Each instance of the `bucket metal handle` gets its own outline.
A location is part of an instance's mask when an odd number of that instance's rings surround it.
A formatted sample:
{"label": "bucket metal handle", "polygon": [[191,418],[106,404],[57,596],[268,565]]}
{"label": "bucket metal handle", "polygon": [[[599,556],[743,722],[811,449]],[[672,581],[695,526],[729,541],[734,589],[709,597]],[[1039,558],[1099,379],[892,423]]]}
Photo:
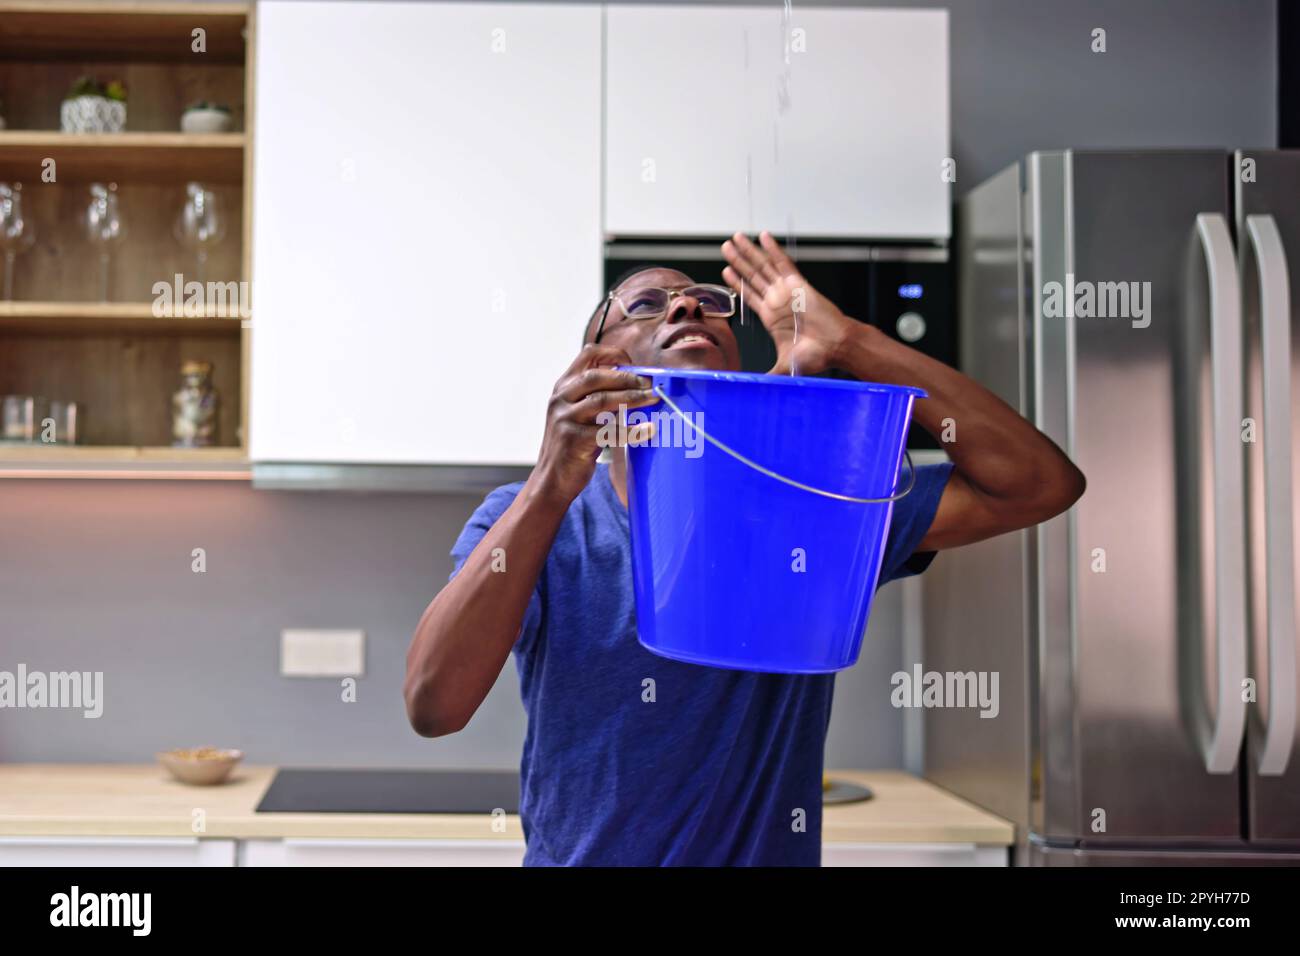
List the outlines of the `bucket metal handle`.
{"label": "bucket metal handle", "polygon": [[737,460],[758,472],[786,484],[814,494],[837,500],[855,503],[870,504],[892,503],[899,500],[909,494],[914,488],[916,479],[916,470],[908,450],[904,448],[904,454],[909,470],[909,482],[904,490],[892,496],[880,498],[863,498],[826,491],[784,476],[753,461],[707,433],[700,427],[690,420],[665,392],[659,384],[654,384],[653,390],[677,417],[707,441]]}

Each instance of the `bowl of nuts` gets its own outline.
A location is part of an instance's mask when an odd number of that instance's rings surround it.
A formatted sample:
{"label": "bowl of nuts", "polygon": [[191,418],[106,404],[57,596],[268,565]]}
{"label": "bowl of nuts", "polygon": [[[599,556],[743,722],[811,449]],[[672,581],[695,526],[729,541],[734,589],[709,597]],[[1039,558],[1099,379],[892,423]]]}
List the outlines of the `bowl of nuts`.
{"label": "bowl of nuts", "polygon": [[203,746],[195,748],[179,748],[157,753],[157,759],[177,780],[190,785],[214,785],[223,782],[242,758],[243,751]]}

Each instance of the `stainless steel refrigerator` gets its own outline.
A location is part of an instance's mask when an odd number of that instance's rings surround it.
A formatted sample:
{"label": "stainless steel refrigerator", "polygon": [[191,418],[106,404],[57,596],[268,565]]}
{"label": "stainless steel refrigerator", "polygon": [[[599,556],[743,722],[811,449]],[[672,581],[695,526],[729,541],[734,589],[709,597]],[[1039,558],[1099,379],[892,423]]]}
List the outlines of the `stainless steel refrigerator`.
{"label": "stainless steel refrigerator", "polygon": [[934,706],[924,710],[923,743],[927,778],[1017,823],[1016,863],[1033,865],[1300,864],[1300,746],[1297,742],[1297,566],[1300,428],[1293,383],[1300,351],[1300,151],[1036,152],[973,190],[958,207],[959,335],[963,369],[1018,409],[1066,450],[1087,476],[1087,493],[1070,511],[1042,526],[943,554],[924,578],[923,668],[943,674],[998,671],[1001,706],[991,720],[974,708]]}

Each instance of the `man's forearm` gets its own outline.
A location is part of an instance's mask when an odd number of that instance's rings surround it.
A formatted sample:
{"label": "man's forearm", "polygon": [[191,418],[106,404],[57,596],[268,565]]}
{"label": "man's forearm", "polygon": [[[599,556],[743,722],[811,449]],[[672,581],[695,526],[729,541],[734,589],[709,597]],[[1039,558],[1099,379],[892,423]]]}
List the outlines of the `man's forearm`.
{"label": "man's forearm", "polygon": [[421,618],[408,652],[404,694],[411,726],[425,736],[438,736],[460,730],[481,704],[498,677],[517,638],[533,592],[567,507],[529,481],[468,557],[459,573],[433,600]]}
{"label": "man's forearm", "polygon": [[862,380],[924,388],[929,397],[917,401],[913,413],[917,423],[938,440],[969,487],[992,502],[1010,502],[1028,517],[1038,507],[1050,512],[1064,498],[1075,499],[1082,490],[1083,477],[1058,447],[999,397],[961,372],[894,340],[874,327],[855,322],[834,355],[834,364]]}

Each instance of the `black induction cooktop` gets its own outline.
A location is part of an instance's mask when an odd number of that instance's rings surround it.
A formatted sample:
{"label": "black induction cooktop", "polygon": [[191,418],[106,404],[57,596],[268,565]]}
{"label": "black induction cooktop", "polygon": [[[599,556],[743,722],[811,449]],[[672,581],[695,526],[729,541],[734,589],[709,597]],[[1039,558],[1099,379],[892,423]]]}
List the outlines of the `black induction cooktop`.
{"label": "black induction cooktop", "polygon": [[519,773],[512,771],[469,771],[290,769],[280,769],[256,809],[261,813],[490,813],[499,808],[508,813],[517,813],[519,805]]}

